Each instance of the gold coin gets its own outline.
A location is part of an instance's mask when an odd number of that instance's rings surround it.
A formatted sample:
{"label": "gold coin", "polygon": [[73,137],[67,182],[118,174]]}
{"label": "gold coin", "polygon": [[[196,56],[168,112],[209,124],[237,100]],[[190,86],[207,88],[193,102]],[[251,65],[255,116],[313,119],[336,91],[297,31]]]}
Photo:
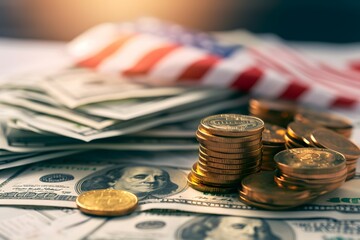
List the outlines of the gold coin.
{"label": "gold coin", "polygon": [[298,107],[295,103],[287,101],[278,100],[260,99],[252,99],[249,101],[249,105],[254,109],[260,109],[265,112],[277,113],[281,113],[284,117],[293,116],[297,111]]}
{"label": "gold coin", "polygon": [[245,115],[233,114],[218,114],[220,115],[215,115],[207,117],[201,120],[201,126],[208,132],[214,135],[225,136],[235,136],[239,137],[244,136],[248,136],[261,133],[264,127],[264,123],[260,118]]}
{"label": "gold coin", "polygon": [[220,179],[203,177],[204,176],[192,170],[189,174],[189,177],[191,174],[192,180],[209,186],[220,187],[232,187],[240,182],[240,180],[239,179],[233,180],[232,181]]}
{"label": "gold coin", "polygon": [[258,171],[258,169],[253,169],[252,172],[249,172],[241,174],[227,174],[215,173],[201,167],[196,162],[196,170],[195,172],[199,175],[204,177],[201,178],[205,180],[203,181],[212,182],[217,181],[218,183],[226,181],[230,183],[230,182],[234,182],[242,179],[243,177]]}
{"label": "gold coin", "polygon": [[239,143],[250,142],[259,139],[261,139],[261,133],[252,135],[251,136],[241,137],[230,137],[232,136],[223,137],[210,134],[209,132],[200,125],[199,124],[198,130],[196,133],[197,135],[202,137],[202,138],[210,140],[215,142],[228,143]]}
{"label": "gold coin", "polygon": [[258,202],[267,204],[278,205],[289,205],[294,206],[301,202],[307,201],[313,197],[311,191],[307,190],[293,190],[279,187],[274,181],[274,172],[263,172],[252,174],[244,178],[241,182],[241,191],[247,199]]}
{"label": "gold coin", "polygon": [[229,153],[217,152],[209,149],[205,147],[200,144],[199,149],[199,150],[208,155],[212,157],[221,158],[235,159],[239,159],[243,158],[252,157],[261,156],[261,148],[257,150],[247,152],[239,153]]}
{"label": "gold coin", "polygon": [[287,132],[291,139],[292,138],[293,138],[308,145],[311,145],[312,143],[311,138],[311,134],[314,130],[322,128],[320,125],[312,124],[308,124],[300,122],[291,122],[287,127]]}
{"label": "gold coin", "polygon": [[247,165],[242,168],[238,169],[223,169],[210,166],[203,162],[199,160],[197,163],[198,168],[203,169],[208,172],[223,174],[239,174],[239,175],[250,172],[253,172],[258,170],[260,166],[260,162],[256,165]]}
{"label": "gold coin", "polygon": [[317,173],[315,174],[309,171],[304,171],[300,173],[296,171],[282,171],[282,173],[286,174],[289,176],[304,179],[314,180],[319,179],[329,179],[336,178],[340,176],[342,176],[347,173],[347,169],[345,166],[344,168],[334,171],[336,172],[326,173]]}
{"label": "gold coin", "polygon": [[77,197],[76,202],[77,205],[82,212],[93,215],[102,216],[119,216],[128,214],[134,211],[138,205],[138,201],[137,196],[129,192],[121,190],[105,189],[99,190],[92,190],[81,194]]}
{"label": "gold coin", "polygon": [[199,158],[200,158],[205,161],[209,161],[217,163],[226,164],[243,164],[249,162],[253,162],[261,160],[261,155],[252,157],[238,159],[234,159],[220,158],[212,157],[204,153],[200,150],[199,153]]}
{"label": "gold coin", "polygon": [[313,131],[311,135],[311,139],[318,145],[322,147],[336,151],[342,153],[345,157],[347,159],[356,159],[360,157],[360,150],[358,146],[357,146],[351,141],[345,137],[331,130],[325,129],[318,129],[314,131]]}
{"label": "gold coin", "polygon": [[295,146],[297,148],[302,148],[307,147],[307,144],[304,143],[292,138],[292,137],[287,134],[286,133],[284,137],[286,142],[287,143],[291,145],[291,146]]}
{"label": "gold coin", "polygon": [[212,186],[203,184],[204,183],[198,182],[193,178],[191,174],[189,174],[187,179],[189,186],[196,190],[203,192],[218,193],[230,193],[235,191],[235,188],[219,187]]}
{"label": "gold coin", "polygon": [[211,146],[206,143],[200,143],[199,145],[212,151],[219,152],[217,153],[222,153],[233,154],[231,153],[237,154],[241,154],[258,150],[261,150],[262,148],[262,144],[260,143],[256,145],[251,146],[244,148],[227,148]]}
{"label": "gold coin", "polygon": [[247,199],[246,195],[240,192],[239,198],[240,196],[240,201],[248,205],[253,207],[258,208],[275,211],[285,210],[290,209],[295,207],[307,203],[305,202],[300,202],[296,205],[292,206],[283,206],[268,204],[261,203],[253,201]]}
{"label": "gold coin", "polygon": [[283,172],[292,172],[312,174],[313,173],[332,173],[337,171],[343,169],[345,163],[345,159],[343,155],[339,153],[332,150],[327,149],[313,148],[296,148],[292,149],[284,150],[274,156],[274,160],[277,164],[278,168]]}
{"label": "gold coin", "polygon": [[197,139],[200,143],[209,147],[214,147],[230,149],[235,149],[252,147],[259,146],[261,143],[261,138],[256,139],[256,140],[240,143],[225,143],[217,142],[203,138],[202,136],[197,133],[196,136]]}
{"label": "gold coin", "polygon": [[271,145],[278,145],[285,144],[285,141],[284,136],[286,132],[286,129],[276,125],[265,123],[265,127],[263,132],[262,133],[262,139],[263,143]]}
{"label": "gold coin", "polygon": [[298,121],[313,124],[318,124],[324,127],[332,129],[352,129],[352,125],[350,121],[343,117],[332,113],[327,112],[323,112],[308,110],[302,109],[304,110],[299,111],[299,113],[295,115],[295,120]]}
{"label": "gold coin", "polygon": [[211,167],[222,169],[242,169],[246,168],[250,166],[255,166],[260,164],[261,163],[261,159],[260,159],[256,161],[246,162],[238,164],[228,164],[220,163],[209,161],[199,156],[199,158],[198,162],[202,163],[201,164],[201,165],[205,165]]}

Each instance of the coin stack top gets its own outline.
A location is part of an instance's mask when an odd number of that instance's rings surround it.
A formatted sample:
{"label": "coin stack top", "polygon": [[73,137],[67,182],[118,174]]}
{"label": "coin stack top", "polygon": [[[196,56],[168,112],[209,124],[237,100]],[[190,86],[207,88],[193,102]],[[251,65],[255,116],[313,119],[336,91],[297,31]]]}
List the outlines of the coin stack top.
{"label": "coin stack top", "polygon": [[201,120],[200,124],[197,131],[196,136],[199,143],[199,159],[194,165],[188,177],[188,184],[195,189],[206,192],[215,192],[222,193],[235,191],[239,183],[243,177],[260,170],[261,160],[261,153],[262,145],[261,138],[264,127],[264,122],[258,118],[250,116],[235,114],[220,114],[207,117]]}
{"label": "coin stack top", "polygon": [[318,196],[328,192],[334,190],[340,186],[345,182],[347,175],[347,171],[345,157],[341,154],[333,150],[317,148],[296,148],[282,151],[275,155],[275,161],[277,164],[278,168],[274,181],[280,186],[293,189],[311,189],[314,196]]}

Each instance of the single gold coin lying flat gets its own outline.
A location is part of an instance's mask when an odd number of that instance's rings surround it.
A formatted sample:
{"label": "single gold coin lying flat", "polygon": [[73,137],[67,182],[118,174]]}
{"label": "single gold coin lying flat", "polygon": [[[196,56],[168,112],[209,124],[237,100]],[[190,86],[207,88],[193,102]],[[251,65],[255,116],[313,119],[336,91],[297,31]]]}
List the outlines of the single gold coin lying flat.
{"label": "single gold coin lying flat", "polygon": [[322,112],[302,109],[297,115],[296,113],[295,120],[297,121],[304,122],[312,124],[318,124],[331,129],[350,129],[353,127],[350,121],[342,116],[327,112]]}
{"label": "single gold coin lying flat", "polygon": [[78,196],[76,200],[76,204],[83,213],[100,216],[119,216],[128,214],[134,211],[138,205],[138,201],[137,196],[129,192],[120,190],[106,189],[99,190],[94,190],[83,193]]}
{"label": "single gold coin lying flat", "polygon": [[358,146],[356,145],[351,141],[345,137],[333,131],[326,129],[318,129],[314,131],[313,130],[311,137],[312,141],[316,144],[322,147],[336,151],[342,153],[345,157],[347,159],[356,159],[360,157],[360,150]]}
{"label": "single gold coin lying flat", "polygon": [[261,133],[264,127],[264,123],[260,118],[245,115],[233,114],[218,114],[220,115],[215,115],[207,117],[201,120],[201,127],[210,133],[215,135],[226,136],[248,136]]}

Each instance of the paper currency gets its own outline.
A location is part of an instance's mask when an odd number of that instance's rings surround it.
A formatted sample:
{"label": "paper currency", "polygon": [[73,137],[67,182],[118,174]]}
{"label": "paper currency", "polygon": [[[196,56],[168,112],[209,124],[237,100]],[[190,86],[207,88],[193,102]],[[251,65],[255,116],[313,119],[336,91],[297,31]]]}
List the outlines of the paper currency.
{"label": "paper currency", "polygon": [[31,101],[24,97],[23,91],[19,91],[17,92],[12,92],[0,93],[0,102],[11,106],[20,111],[23,109],[34,111],[39,113],[51,115],[56,117],[61,118],[78,123],[84,125],[97,129],[102,129],[113,125],[119,121],[107,119],[90,115],[77,111],[70,110],[63,107],[57,104],[58,105],[49,104],[50,100],[47,102]]}
{"label": "paper currency", "polygon": [[127,120],[146,115],[155,113],[158,114],[175,107],[179,109],[179,107],[187,106],[195,107],[205,102],[214,102],[218,99],[222,99],[227,96],[229,96],[234,92],[224,89],[193,89],[188,89],[188,92],[183,94],[174,96],[153,98],[137,99],[132,99],[92,104],[80,107],[77,109],[89,114],[112,119]]}
{"label": "paper currency", "polygon": [[50,209],[36,208],[30,209],[26,208],[4,207],[0,207],[0,239],[62,239],[69,237],[72,239],[80,239],[88,235],[92,231],[104,223],[105,219],[91,218],[82,214],[78,210],[68,209]]}
{"label": "paper currency", "polygon": [[250,218],[238,216],[207,215],[169,212],[171,213],[148,213],[134,214],[130,216],[121,218],[114,218],[108,221],[85,238],[88,239],[173,239],[184,240],[195,239],[199,240],[212,239],[224,240],[233,239],[284,240],[307,239],[317,240],[330,239],[358,239],[360,232],[360,218],[352,219],[340,220],[328,218],[322,219],[276,219]]}
{"label": "paper currency", "polygon": [[0,205],[29,205],[67,207],[76,207],[74,202],[78,194],[88,190],[110,188],[127,190],[137,195],[140,201],[140,211],[151,209],[174,209],[178,210],[227,215],[272,218],[328,217],[335,217],[339,219],[347,219],[358,216],[360,209],[358,202],[360,176],[346,183],[337,190],[319,198],[310,204],[302,206],[290,211],[274,212],[252,208],[240,202],[238,194],[231,194],[219,195],[202,193],[188,187],[186,179],[189,170],[172,167],[176,165],[176,159],[171,159],[171,156],[143,153],[144,156],[134,153],[123,158],[119,156],[110,161],[110,157],[98,156],[91,160],[91,156],[86,156],[69,157],[66,162],[48,164],[44,163],[17,169],[11,177],[1,178],[0,191]]}
{"label": "paper currency", "polygon": [[0,114],[23,121],[29,125],[44,131],[88,142],[97,139],[106,138],[129,134],[152,128],[164,124],[184,121],[190,119],[198,118],[224,109],[229,109],[245,105],[248,99],[248,96],[242,96],[236,98],[217,102],[210,105],[206,105],[198,108],[192,108],[180,111],[175,109],[165,114],[160,115],[156,118],[148,117],[137,118],[130,121],[121,122],[110,127],[98,130],[73,122],[68,121],[47,115],[37,113],[24,110],[19,111],[18,109],[9,108],[5,105],[0,105]]}
{"label": "paper currency", "polygon": [[160,87],[152,88],[148,86],[131,82],[131,80],[123,77],[114,77],[102,75],[85,69],[71,69],[73,70],[64,71],[56,75],[56,74],[50,76],[42,81],[41,87],[60,101],[69,108],[73,108],[92,103],[106,101],[133,98],[139,98],[165,96],[175,95],[185,91],[187,88],[175,87]]}

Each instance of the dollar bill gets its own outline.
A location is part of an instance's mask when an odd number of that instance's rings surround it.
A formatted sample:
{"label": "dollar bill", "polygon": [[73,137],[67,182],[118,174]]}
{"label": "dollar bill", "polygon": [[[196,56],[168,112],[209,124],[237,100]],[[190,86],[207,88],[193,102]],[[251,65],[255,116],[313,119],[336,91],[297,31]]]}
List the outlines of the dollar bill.
{"label": "dollar bill", "polygon": [[63,238],[79,239],[83,238],[90,234],[90,232],[96,229],[104,223],[105,219],[96,218],[92,218],[81,213],[77,210],[73,209],[64,209],[26,208],[4,207],[0,207],[0,238],[5,240],[10,239],[65,239]]}
{"label": "dollar bill", "polygon": [[[342,187],[315,200],[310,204],[301,206],[293,210],[278,212],[267,211],[250,207],[240,201],[237,193],[220,195],[203,193],[188,187],[187,180],[188,169],[170,166],[176,166],[177,162],[176,156],[158,155],[154,153],[132,153],[128,155],[111,158],[105,155],[99,156],[83,156],[79,155],[71,157],[63,162],[42,163],[18,169],[11,177],[1,178],[0,191],[0,205],[31,205],[65,207],[76,208],[75,199],[80,193],[91,190],[108,188],[123,189],[132,192],[138,196],[140,203],[138,211],[153,209],[171,209],[201,213],[224,214],[238,216],[242,216],[270,218],[328,217],[334,217],[338,219],[356,218],[360,212],[360,206],[359,202],[360,191],[357,187],[360,183],[360,175],[345,183]],[[187,160],[188,168],[196,161],[196,155]]]}
{"label": "dollar bill", "polygon": [[194,107],[204,103],[211,103],[221,99],[224,99],[232,94],[233,92],[227,89],[208,89],[204,88],[200,89],[190,89],[185,93],[179,95],[166,97],[150,98],[131,99],[119,101],[104,102],[100,103],[95,103],[77,108],[79,110],[89,114],[112,119],[127,120],[150,114],[158,114],[175,107],[178,109],[184,106],[190,106]]}
{"label": "dollar bill", "polygon": [[161,212],[159,213],[144,213],[136,214],[126,217],[109,219],[106,223],[94,230],[91,235],[86,236],[85,239],[155,239],[164,239],[186,240],[195,239],[199,240],[214,239],[221,240],[234,239],[257,240],[285,240],[308,239],[314,240],[335,239],[352,240],[359,239],[360,229],[360,218],[341,220],[331,218],[319,219],[278,219],[250,218],[239,216],[207,215],[191,213],[169,212],[167,213]]}
{"label": "dollar bill", "polygon": [[161,115],[155,118],[149,117],[144,117],[133,119],[130,121],[121,122],[110,127],[99,130],[82,125],[77,123],[38,113],[24,110],[9,109],[6,105],[0,105],[0,114],[13,119],[18,119],[33,127],[40,129],[40,130],[88,142],[93,140],[129,134],[145,130],[165,124],[179,122],[187,120],[206,116],[207,115],[220,110],[231,109],[237,107],[246,105],[249,97],[247,96],[242,96],[231,99],[196,108],[192,108],[180,111],[176,109]]}
{"label": "dollar bill", "polygon": [[0,102],[6,104],[19,110],[24,109],[61,118],[77,123],[97,129],[102,129],[114,125],[119,121],[99,117],[68,109],[58,104],[56,105],[49,103],[51,101],[44,102],[36,101],[27,99],[25,91],[19,91],[15,92],[13,91],[11,92],[0,93]]}
{"label": "dollar bill", "polygon": [[14,155],[7,156],[7,159],[18,158],[26,154],[32,154],[47,151],[90,150],[100,149],[117,150],[144,150],[153,151],[176,150],[195,150],[198,148],[198,144],[194,138],[161,138],[149,137],[131,136],[117,137],[106,139],[106,141],[102,141],[86,143],[82,141],[75,141],[72,139],[56,136],[50,137],[35,133],[22,131],[19,132],[15,130],[6,133],[0,128],[0,148],[16,153],[20,156]]}
{"label": "dollar bill", "polygon": [[47,92],[53,96],[66,106],[70,108],[73,108],[88,104],[105,101],[133,98],[141,98],[165,96],[175,95],[186,91],[186,88],[178,87],[158,87],[152,88],[146,85],[133,82],[129,79],[123,77],[102,75],[89,70],[81,69],[68,69],[68,70],[49,76],[41,82],[41,87]]}
{"label": "dollar bill", "polygon": [[68,156],[82,152],[86,151],[84,150],[66,150],[62,151],[48,151],[42,152],[28,153],[16,155],[17,156],[10,159],[8,158],[0,158],[0,170],[26,165],[47,160],[54,160],[54,159],[63,157]]}

